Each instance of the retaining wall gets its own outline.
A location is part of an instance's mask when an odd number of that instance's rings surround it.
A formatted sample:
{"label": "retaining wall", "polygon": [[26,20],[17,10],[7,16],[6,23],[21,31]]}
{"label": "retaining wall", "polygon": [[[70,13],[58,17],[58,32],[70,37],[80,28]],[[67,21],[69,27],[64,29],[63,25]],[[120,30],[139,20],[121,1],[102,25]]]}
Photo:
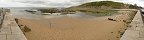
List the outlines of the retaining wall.
{"label": "retaining wall", "polygon": [[131,23],[130,22],[130,27],[128,27],[128,28],[123,35],[120,40],[144,40],[144,28],[143,17],[140,10],[139,9],[135,16]]}
{"label": "retaining wall", "polygon": [[8,13],[6,13],[3,20],[2,27],[0,30],[0,40],[27,40],[25,36],[19,27],[15,20],[12,16],[12,14]]}

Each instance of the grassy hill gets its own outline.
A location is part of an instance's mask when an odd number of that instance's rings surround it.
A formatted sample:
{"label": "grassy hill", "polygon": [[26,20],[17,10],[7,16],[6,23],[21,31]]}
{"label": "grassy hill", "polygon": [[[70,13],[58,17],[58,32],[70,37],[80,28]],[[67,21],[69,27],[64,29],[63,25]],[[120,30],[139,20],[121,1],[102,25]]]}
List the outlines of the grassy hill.
{"label": "grassy hill", "polygon": [[95,2],[91,2],[83,4],[76,6],[71,7],[59,10],[54,8],[48,9],[38,9],[41,11],[45,13],[46,12],[52,13],[59,12],[67,12],[65,13],[79,11],[89,13],[94,13],[102,15],[100,14],[104,15],[102,14],[107,15],[112,14],[117,12],[118,11],[108,10],[111,9],[136,9],[140,8],[136,5],[126,4],[118,2],[108,1],[97,1]]}
{"label": "grassy hill", "polygon": [[64,9],[66,10],[70,10],[81,11],[93,11],[98,10],[98,11],[112,9],[135,9],[140,8],[136,5],[126,4],[118,2],[108,1],[100,1],[96,2],[92,2],[83,4],[78,6],[74,6],[69,8]]}
{"label": "grassy hill", "polygon": [[120,2],[106,1],[99,1],[97,2],[91,2],[87,3],[77,6],[75,6],[64,9],[64,11],[69,11],[67,10],[74,11],[78,11],[91,13],[102,14],[106,14],[104,15],[116,13],[118,11],[113,11],[108,9],[138,9],[139,8],[136,4],[134,5],[121,3]]}
{"label": "grassy hill", "polygon": [[114,9],[121,9],[128,8],[132,9],[139,8],[135,5],[134,7],[134,5],[126,4],[118,2],[108,1],[101,1],[97,2],[92,2],[84,4],[83,4],[77,7],[110,7]]}

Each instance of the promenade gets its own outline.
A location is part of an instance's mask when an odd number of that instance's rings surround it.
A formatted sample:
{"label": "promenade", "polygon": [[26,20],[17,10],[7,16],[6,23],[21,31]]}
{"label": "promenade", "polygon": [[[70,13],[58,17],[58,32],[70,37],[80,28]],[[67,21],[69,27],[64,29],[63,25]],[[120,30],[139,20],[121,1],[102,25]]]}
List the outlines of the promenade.
{"label": "promenade", "polygon": [[27,40],[23,33],[19,27],[18,24],[17,24],[12,16],[12,14],[8,13],[6,13],[3,21],[2,28],[0,30],[0,40]]}

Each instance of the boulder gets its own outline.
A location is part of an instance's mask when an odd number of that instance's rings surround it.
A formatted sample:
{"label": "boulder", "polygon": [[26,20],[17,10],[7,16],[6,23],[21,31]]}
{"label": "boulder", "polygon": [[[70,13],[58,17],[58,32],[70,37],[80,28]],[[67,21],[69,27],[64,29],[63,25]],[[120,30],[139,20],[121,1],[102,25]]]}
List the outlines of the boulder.
{"label": "boulder", "polygon": [[108,20],[115,21],[117,20],[111,19],[113,18],[108,18]]}
{"label": "boulder", "polygon": [[26,26],[20,26],[20,27],[23,32],[28,32],[32,30],[29,28],[25,25]]}

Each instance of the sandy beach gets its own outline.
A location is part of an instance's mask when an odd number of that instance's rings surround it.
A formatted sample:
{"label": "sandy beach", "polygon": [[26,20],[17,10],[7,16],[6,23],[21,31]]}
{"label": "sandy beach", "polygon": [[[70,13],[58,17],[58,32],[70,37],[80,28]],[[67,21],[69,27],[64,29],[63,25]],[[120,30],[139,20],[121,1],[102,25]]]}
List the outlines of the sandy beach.
{"label": "sandy beach", "polygon": [[[119,31],[123,31],[125,30],[127,25],[121,20],[125,20],[129,18],[129,16],[125,14],[118,14],[120,15],[109,16],[99,17],[87,19],[76,18],[64,17],[52,18],[48,19],[34,20],[22,18],[19,18],[19,23],[17,24],[24,25],[25,25],[31,29],[31,31],[30,32],[26,32],[25,34],[28,40],[118,40],[120,39],[120,35]],[[107,18],[113,18],[117,20],[115,21],[107,20]]]}

